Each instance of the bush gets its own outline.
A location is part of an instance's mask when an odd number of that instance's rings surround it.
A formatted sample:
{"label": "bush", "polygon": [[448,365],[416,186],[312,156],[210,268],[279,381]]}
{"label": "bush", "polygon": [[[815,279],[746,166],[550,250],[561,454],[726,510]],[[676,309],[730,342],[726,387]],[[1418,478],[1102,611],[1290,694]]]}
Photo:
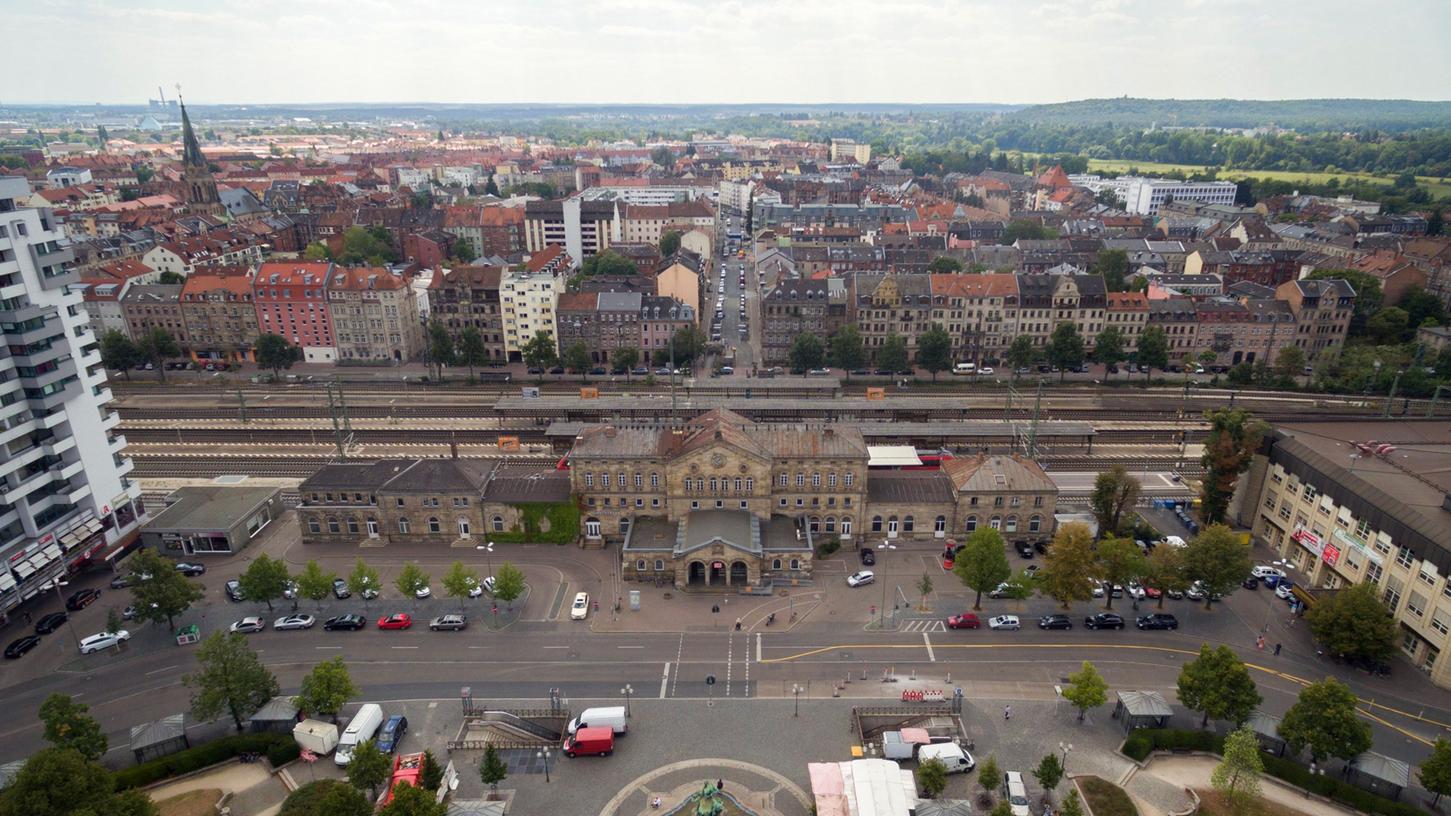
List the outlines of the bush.
{"label": "bush", "polygon": [[301,785],[287,796],[277,816],[309,816],[319,811],[321,803],[334,788],[349,788],[348,783],[334,779],[323,779]]}
{"label": "bush", "polygon": [[264,733],[260,734],[238,734],[216,740],[164,757],[118,771],[115,775],[116,790],[121,791],[145,786],[161,780],[189,773],[227,760],[243,752],[264,753],[275,766],[278,759],[289,761],[298,755],[299,749],[290,734]]}
{"label": "bush", "polygon": [[841,548],[841,543],[839,539],[833,538],[828,538],[817,543],[815,550],[815,556],[818,558],[823,558],[835,553]]}

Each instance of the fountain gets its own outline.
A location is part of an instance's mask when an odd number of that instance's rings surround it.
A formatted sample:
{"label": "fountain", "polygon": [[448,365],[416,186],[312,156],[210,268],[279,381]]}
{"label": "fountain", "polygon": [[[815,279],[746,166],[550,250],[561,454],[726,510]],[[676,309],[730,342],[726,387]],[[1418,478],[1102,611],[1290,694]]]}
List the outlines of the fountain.
{"label": "fountain", "polygon": [[680,804],[672,809],[665,811],[665,816],[756,816],[756,812],[746,808],[732,796],[718,789],[714,783],[706,781],[698,792],[691,794]]}

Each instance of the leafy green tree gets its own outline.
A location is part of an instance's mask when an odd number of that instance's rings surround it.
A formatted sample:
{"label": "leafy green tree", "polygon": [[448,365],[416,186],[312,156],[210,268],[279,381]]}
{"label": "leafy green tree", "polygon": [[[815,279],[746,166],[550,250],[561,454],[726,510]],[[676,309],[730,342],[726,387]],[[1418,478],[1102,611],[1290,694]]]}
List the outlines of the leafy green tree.
{"label": "leafy green tree", "polygon": [[124,334],[117,330],[113,329],[106,332],[102,337],[100,343],[100,350],[103,364],[109,369],[123,373],[129,381],[131,369],[143,361],[140,351],[136,345]]}
{"label": "leafy green tree", "polygon": [[990,753],[988,757],[981,762],[978,767],[978,782],[984,793],[990,796],[999,789],[1002,784],[1002,774],[995,753]]}
{"label": "leafy green tree", "polygon": [[382,266],[397,260],[397,255],[390,243],[391,237],[385,228],[353,226],[344,231],[342,252],[337,261],[347,266]]}
{"label": "leafy green tree", "polygon": [[1306,357],[1304,351],[1300,347],[1291,345],[1281,349],[1276,358],[1274,370],[1279,377],[1292,378],[1300,375],[1306,364]]}
{"label": "leafy green tree", "polygon": [[376,801],[378,797],[378,789],[388,781],[391,775],[391,757],[378,748],[373,739],[368,739],[358,743],[346,768],[347,781],[355,788],[369,791],[369,798]]}
{"label": "leafy green tree", "polygon": [[1241,409],[1218,409],[1205,413],[1211,427],[1203,449],[1202,464],[1207,470],[1201,489],[1201,512],[1205,523],[1214,524],[1223,521],[1239,475],[1248,469],[1268,427]]}
{"label": "leafy green tree", "polygon": [[1443,738],[1437,738],[1430,757],[1423,761],[1419,768],[1418,777],[1423,787],[1434,795],[1432,806],[1433,810],[1443,794],[1451,793],[1451,742]]}
{"label": "leafy green tree", "polygon": [[1099,526],[1100,535],[1104,536],[1115,535],[1119,531],[1124,512],[1135,505],[1141,492],[1141,482],[1129,473],[1126,468],[1119,464],[1115,464],[1097,475],[1090,498],[1091,507]]}
{"label": "leafy green tree", "polygon": [[175,629],[175,617],[185,612],[195,603],[204,597],[204,590],[200,584],[189,579],[176,570],[173,563],[150,548],[143,548],[130,558],[133,581],[129,587],[135,602],[137,619],[159,623],[165,621],[169,629]]}
{"label": "leafy green tree", "polygon": [[1019,377],[1019,370],[1029,368],[1037,362],[1039,350],[1034,347],[1032,337],[1026,334],[1018,334],[1014,339],[1006,353],[1006,358],[1013,371],[1014,381]]}
{"label": "leafy green tree", "polygon": [[659,250],[662,256],[667,258],[674,254],[680,249],[681,237],[680,231],[670,230],[664,233],[659,242]]}
{"label": "leafy green tree", "polygon": [[506,779],[508,775],[507,764],[503,761],[493,743],[486,744],[485,752],[479,766],[480,778],[483,783],[490,786],[491,796],[496,795],[498,784]]}
{"label": "leafy green tree", "polygon": [[910,365],[908,351],[905,339],[894,333],[889,333],[884,339],[875,356],[877,368],[888,370],[895,373],[908,370]]}
{"label": "leafy green tree", "polygon": [[1082,365],[1085,359],[1084,342],[1075,324],[1071,322],[1063,322],[1055,326],[1047,348],[1047,355],[1050,362],[1060,368],[1060,383],[1065,379],[1068,370]]}
{"label": "leafy green tree", "polygon": [[938,255],[928,264],[928,271],[932,273],[941,274],[946,274],[961,273],[964,269],[962,261],[954,257]]}
{"label": "leafy green tree", "polygon": [[11,782],[0,794],[0,816],[156,816],[156,807],[141,791],[128,791],[118,795],[114,791],[113,775],[99,763],[89,760],[75,749],[52,747],[43,749],[31,755]]}
{"label": "leafy green tree", "polygon": [[1143,583],[1161,591],[1158,606],[1161,610],[1169,592],[1182,592],[1187,590],[1191,582],[1186,573],[1184,551],[1177,547],[1164,545],[1155,547],[1149,552],[1145,560],[1145,571]]}
{"label": "leafy green tree", "polygon": [[546,331],[536,331],[535,335],[526,342],[522,350],[522,356],[527,366],[546,370],[560,364],[554,340]]}
{"label": "leafy green tree", "polygon": [[485,194],[490,196],[501,197],[501,193],[493,173],[489,177],[485,187]]}
{"label": "leafy green tree", "polygon": [[506,559],[500,565],[495,576],[495,584],[493,594],[495,598],[506,603],[511,603],[522,595],[526,586],[525,573]]}
{"label": "leafy green tree", "polygon": [[1260,778],[1264,770],[1258,737],[1252,729],[1244,727],[1229,734],[1225,740],[1221,760],[1212,773],[1210,782],[1214,788],[1228,799],[1234,812],[1247,813],[1252,809],[1252,802],[1258,797],[1260,790]]}
{"label": "leafy green tree", "polygon": [[944,762],[936,758],[931,758],[919,764],[915,772],[916,781],[924,796],[928,798],[937,798],[947,786],[947,770]]}
{"label": "leafy green tree", "polygon": [[1333,677],[1327,677],[1321,681],[1307,685],[1301,691],[1296,701],[1285,714],[1278,728],[1278,734],[1294,754],[1308,749],[1315,764],[1323,763],[1329,756],[1349,761],[1372,746],[1372,732],[1369,724],[1360,719],[1356,711],[1358,700],[1348,687]]}
{"label": "leafy green tree", "polygon": [[455,365],[456,355],[454,341],[446,326],[440,321],[436,319],[428,323],[426,350],[427,362],[433,370],[435,380],[441,380],[443,367]]}
{"label": "leafy green tree", "polygon": [[934,323],[918,337],[917,365],[931,374],[934,383],[939,373],[951,369],[953,365],[952,352],[952,339],[942,324]]}
{"label": "leafy green tree", "polygon": [[447,809],[446,805],[435,803],[434,788],[420,788],[401,781],[393,789],[393,800],[378,812],[378,816],[445,816]]}
{"label": "leafy green tree", "polygon": [[295,580],[298,594],[315,602],[321,610],[322,601],[332,592],[334,583],[338,576],[333,572],[324,570],[316,560],[308,560],[302,572],[297,575]]}
{"label": "leafy green tree", "polygon": [[1122,333],[1117,326],[1108,326],[1097,335],[1093,353],[1095,361],[1105,365],[1107,374],[1107,367],[1112,366],[1126,359],[1127,355],[1124,349],[1125,340]]}
{"label": "leafy green tree", "polygon": [[612,365],[615,370],[624,372],[628,379],[633,368],[638,364],[640,355],[640,350],[632,347],[617,348],[612,355]]}
{"label": "leafy green tree", "polygon": [[459,361],[468,367],[470,381],[474,380],[474,367],[488,362],[488,352],[481,332],[475,327],[467,327],[461,331],[457,356]]}
{"label": "leafy green tree", "polygon": [[1163,328],[1155,325],[1146,327],[1140,335],[1135,356],[1136,362],[1143,370],[1146,384],[1149,379],[1151,368],[1157,368],[1164,371],[1168,364],[1168,343],[1167,336]]}
{"label": "leafy green tree", "polygon": [[463,265],[467,265],[477,258],[477,254],[472,244],[468,241],[459,239],[453,242],[450,249],[452,260],[458,264]]}
{"label": "leafy green tree", "polygon": [[178,272],[167,270],[160,273],[156,282],[162,285],[179,285],[185,283],[185,277]]}
{"label": "leafy green tree", "polygon": [[1032,774],[1039,783],[1046,791],[1051,792],[1057,787],[1066,772],[1057,753],[1050,752],[1041,759],[1039,764]]}
{"label": "leafy green tree", "polygon": [[308,244],[303,253],[303,260],[307,262],[323,262],[331,260],[331,251],[325,243],[321,242],[313,242]]}
{"label": "leafy green tree", "polygon": [[1206,609],[1210,608],[1215,597],[1227,594],[1237,588],[1252,569],[1253,563],[1249,544],[1224,524],[1213,524],[1204,528],[1187,545],[1184,552],[1185,574],[1191,580],[1199,583],[1206,595]]}
{"label": "leafy green tree", "polygon": [[69,695],[54,692],[44,700],[39,709],[39,718],[44,725],[44,738],[57,748],[69,748],[75,750],[88,760],[98,761],[107,753],[108,739],[97,720],[89,715],[89,707],[76,701]]}
{"label": "leafy green tree", "polygon": [[562,362],[567,371],[585,376],[586,382],[588,377],[587,373],[592,366],[589,350],[584,342],[580,341],[570,345],[564,352]]}
{"label": "leafy green tree", "polygon": [[290,577],[286,564],[280,559],[271,557],[265,554],[259,554],[238,578],[241,593],[247,600],[266,602],[269,612],[273,610],[272,601],[282,598],[289,587]]}
{"label": "leafy green tree", "polygon": [[612,276],[621,277],[631,277],[639,274],[639,270],[634,263],[624,256],[610,250],[606,250],[584,260],[577,277]]}
{"label": "leafy green tree", "polygon": [[304,356],[303,350],[280,335],[269,333],[264,333],[258,336],[254,350],[255,359],[259,367],[272,370],[274,378],[280,377],[281,370],[291,368],[293,364],[301,361]]}
{"label": "leafy green tree", "polygon": [[706,337],[699,329],[692,325],[680,327],[673,335],[667,349],[670,356],[672,369],[678,365],[687,365],[693,369],[695,361],[704,354],[706,346]]}
{"label": "leafy green tree", "polygon": [[863,340],[856,325],[848,323],[831,335],[829,342],[831,364],[845,371],[849,382],[852,370],[863,367],[867,359]]}
{"label": "leafy green tree", "polygon": [[676,161],[676,157],[671,149],[663,145],[652,149],[650,156],[653,163],[667,170],[673,169]]}
{"label": "leafy green tree", "polygon": [[338,712],[350,701],[360,695],[361,691],[352,680],[350,673],[342,657],[338,656],[317,664],[301,681],[298,695],[293,698],[293,704],[310,716],[327,715],[333,722],[337,721]]}
{"label": "leafy green tree", "polygon": [[277,816],[372,816],[373,810],[372,804],[361,791],[339,780],[333,779],[321,779],[301,786],[291,793],[284,802]]}
{"label": "leafy green tree", "polygon": [[1406,290],[1397,305],[1406,312],[1408,329],[1415,330],[1430,321],[1437,326],[1446,325],[1448,316],[1446,309],[1440,298],[1419,286],[1413,285]]}
{"label": "leafy green tree", "polygon": [[1058,237],[1057,231],[1026,219],[1015,219],[1008,225],[999,241],[999,245],[1010,246],[1015,244],[1020,240],[1046,240]]}
{"label": "leafy green tree", "polygon": [[1388,345],[1398,344],[1404,340],[1410,325],[1410,319],[1407,311],[1398,307],[1386,307],[1375,313],[1369,320],[1367,324],[1367,331],[1375,342]]}
{"label": "leafy green tree", "polygon": [[955,559],[953,571],[964,585],[976,592],[973,610],[979,610],[983,592],[990,591],[1011,577],[1012,571],[1006,557],[1005,544],[999,532],[990,528],[979,528],[969,536]]}
{"label": "leafy green tree", "polygon": [[420,780],[423,790],[431,792],[436,791],[442,783],[444,771],[431,750],[425,750],[424,755],[423,766],[421,770]]}
{"label": "leafy green tree", "polygon": [[1072,603],[1091,600],[1093,586],[1102,581],[1102,572],[1093,547],[1093,539],[1088,526],[1080,522],[1069,522],[1058,527],[1052,544],[1044,558],[1044,564],[1037,577],[1037,584],[1045,594],[1059,602],[1066,611]]}
{"label": "leafy green tree", "polygon": [[[1124,585],[1144,575],[1144,557],[1135,543],[1131,539],[1112,537],[1099,540],[1097,547],[1097,558],[1100,573],[1105,581],[1114,585]],[[1105,592],[1105,609],[1111,609],[1113,597],[1112,592]]]}
{"label": "leafy green tree", "polygon": [[160,380],[165,382],[164,362],[182,355],[182,351],[173,336],[162,328],[154,327],[145,333],[137,341],[136,345],[141,359],[152,364]]}
{"label": "leafy green tree", "polygon": [[365,603],[381,589],[382,585],[379,573],[362,559],[358,558],[353,569],[348,576],[347,581],[349,591],[363,597]]}
{"label": "leafy green tree", "polygon": [[419,567],[416,562],[409,561],[404,564],[395,580],[394,585],[405,598],[416,599],[419,591],[429,586],[430,576]]}
{"label": "leafy green tree", "polygon": [[193,714],[198,720],[209,721],[224,713],[231,715],[238,733],[244,729],[244,719],[254,713],[279,693],[279,686],[275,678],[248,645],[245,636],[238,633],[217,631],[202,641],[195,654],[199,670],[183,677],[183,683],[193,689],[191,704]]}
{"label": "leafy green tree", "polygon": [[1078,721],[1083,721],[1087,710],[1101,705],[1106,701],[1107,684],[1090,661],[1084,661],[1081,670],[1068,676],[1069,684],[1063,691],[1063,697],[1079,710]]}
{"label": "leafy green tree", "polygon": [[824,361],[824,351],[820,339],[808,332],[803,332],[794,337],[789,353],[791,370],[797,374],[804,374],[809,370],[821,367]]}
{"label": "leafy green tree", "polygon": [[1373,583],[1359,583],[1329,594],[1308,610],[1306,619],[1314,636],[1332,655],[1379,660],[1387,659],[1394,651],[1399,628],[1389,610],[1377,595]]}
{"label": "leafy green tree", "polygon": [[1102,275],[1107,292],[1120,292],[1125,291],[1125,283],[1130,268],[1126,250],[1100,250],[1091,269],[1092,274]]}
{"label": "leafy green tree", "polygon": [[446,595],[459,601],[461,611],[472,589],[479,586],[479,578],[477,570],[465,565],[462,561],[455,561],[445,573],[441,579]]}
{"label": "leafy green tree", "polygon": [[1062,816],[1085,816],[1081,798],[1076,788],[1071,788],[1061,807],[1058,812]]}
{"label": "leafy green tree", "polygon": [[917,584],[917,588],[922,599],[921,606],[924,610],[928,608],[928,599],[934,588],[934,583],[929,573],[924,572]]}
{"label": "leafy green tree", "polygon": [[1198,657],[1182,666],[1177,685],[1179,699],[1187,708],[1203,713],[1201,728],[1205,728],[1211,718],[1230,721],[1238,726],[1246,722],[1262,700],[1244,663],[1226,646],[1211,647],[1207,644],[1202,644]]}

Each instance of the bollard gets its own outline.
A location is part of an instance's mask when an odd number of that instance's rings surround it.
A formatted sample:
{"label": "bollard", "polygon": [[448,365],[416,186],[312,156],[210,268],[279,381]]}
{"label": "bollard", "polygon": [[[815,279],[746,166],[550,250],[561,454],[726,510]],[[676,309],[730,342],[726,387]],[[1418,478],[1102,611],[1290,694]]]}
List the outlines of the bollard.
{"label": "bollard", "polygon": [[863,666],[861,676],[861,680],[864,681],[867,679],[867,669]]}
{"label": "bollard", "polygon": [[852,682],[851,678],[851,674],[848,672],[845,676],[845,682],[846,684],[850,684]]}
{"label": "bollard", "polygon": [[909,680],[914,681],[915,681],[915,668],[913,668],[910,673],[910,675]]}
{"label": "bollard", "polygon": [[945,681],[947,684],[951,684],[952,681],[950,672],[948,673],[947,673]]}

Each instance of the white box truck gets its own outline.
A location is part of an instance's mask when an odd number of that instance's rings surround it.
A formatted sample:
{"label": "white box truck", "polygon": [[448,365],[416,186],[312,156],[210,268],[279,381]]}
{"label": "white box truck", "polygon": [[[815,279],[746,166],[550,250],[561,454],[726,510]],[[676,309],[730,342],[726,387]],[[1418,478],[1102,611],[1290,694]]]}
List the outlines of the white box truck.
{"label": "white box truck", "polygon": [[339,742],[339,732],[335,724],[313,719],[307,719],[295,724],[293,731],[294,737],[300,747],[321,756],[332,752]]}
{"label": "white box truck", "polygon": [[568,723],[568,733],[572,735],[581,727],[608,727],[617,735],[624,735],[628,729],[626,709],[622,706],[590,708],[586,709]]}
{"label": "white box truck", "polygon": [[917,728],[904,728],[899,731],[888,731],[883,733],[883,758],[900,761],[913,759],[919,747],[932,742],[929,732],[925,729]]}
{"label": "white box truck", "polygon": [[350,721],[338,741],[334,757],[336,765],[345,766],[350,762],[353,751],[360,742],[373,739],[383,720],[383,713],[379,705],[370,703],[363,705]]}
{"label": "white box truck", "polygon": [[975,761],[970,753],[966,752],[961,746],[954,743],[941,743],[921,746],[916,754],[919,764],[934,759],[942,761],[949,774],[970,772],[975,766]]}

